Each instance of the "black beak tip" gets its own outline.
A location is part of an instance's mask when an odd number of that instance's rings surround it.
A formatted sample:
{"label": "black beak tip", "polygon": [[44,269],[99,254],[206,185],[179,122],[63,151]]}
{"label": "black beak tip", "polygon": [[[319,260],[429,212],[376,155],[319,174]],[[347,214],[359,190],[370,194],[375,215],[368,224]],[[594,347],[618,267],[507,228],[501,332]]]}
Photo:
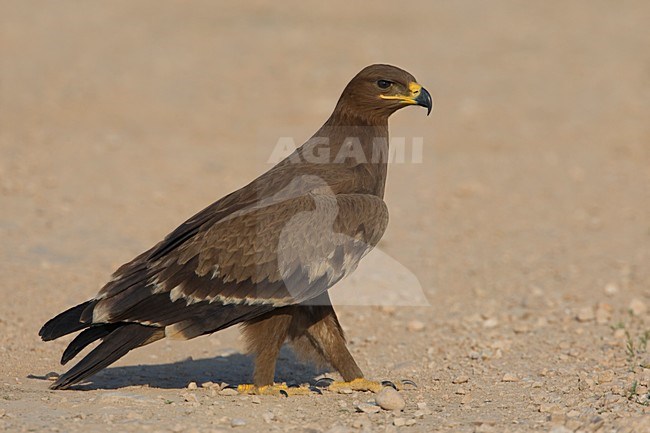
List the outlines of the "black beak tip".
{"label": "black beak tip", "polygon": [[431,111],[432,111],[433,105],[432,99],[430,94],[426,89],[422,87],[420,93],[416,99],[416,101],[419,105],[424,107],[427,108],[427,116],[430,115]]}

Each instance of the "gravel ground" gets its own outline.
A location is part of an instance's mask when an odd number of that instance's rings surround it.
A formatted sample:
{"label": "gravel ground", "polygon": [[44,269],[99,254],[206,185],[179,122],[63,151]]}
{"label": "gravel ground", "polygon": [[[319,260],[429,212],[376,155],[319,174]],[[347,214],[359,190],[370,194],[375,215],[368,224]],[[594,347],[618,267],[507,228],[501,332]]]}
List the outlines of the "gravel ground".
{"label": "gravel ground", "polygon": [[[0,430],[70,432],[481,432],[650,432],[650,122],[650,33],[646,29],[650,3],[575,2],[333,2],[307,3],[132,1],[51,3],[0,1],[0,295]],[[433,95],[437,107],[428,119],[421,110],[405,110],[392,118],[392,135],[406,138],[406,159],[390,166],[386,199],[392,216],[388,232],[363,269],[335,293],[352,352],[369,378],[414,381],[419,387],[380,397],[369,393],[317,394],[289,398],[240,396],[223,386],[249,382],[252,368],[235,329],[186,342],[161,342],[133,352],[74,391],[48,391],[48,373],[64,371],[57,361],[70,338],[45,344],[36,337],[41,324],[61,310],[94,294],[117,266],[152,245],[186,217],[265,171],[280,137],[291,137],[298,145],[326,119],[344,85],[363,65],[390,62],[411,71]],[[299,363],[288,349],[283,350],[276,380],[303,383],[334,375]],[[357,306],[344,296],[352,290],[386,301]],[[410,158],[417,137],[422,137],[422,158]]]}

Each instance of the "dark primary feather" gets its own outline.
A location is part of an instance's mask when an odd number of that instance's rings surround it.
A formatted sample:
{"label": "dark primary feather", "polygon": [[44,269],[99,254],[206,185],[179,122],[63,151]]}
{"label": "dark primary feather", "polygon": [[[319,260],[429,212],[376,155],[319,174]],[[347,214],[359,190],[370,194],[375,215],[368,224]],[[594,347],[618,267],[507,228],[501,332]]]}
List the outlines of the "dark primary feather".
{"label": "dark primary feather", "polygon": [[155,335],[162,339],[161,330],[158,328],[145,326],[137,324],[126,324],[113,331],[103,340],[101,344],[94,349],[76,365],[67,372],[59,377],[50,387],[52,389],[65,389],[104,368],[123,356],[132,349],[143,345],[155,339]]}
{"label": "dark primary feather", "polygon": [[75,338],[68,346],[64,352],[60,361],[62,365],[66,364],[69,360],[73,358],[81,351],[90,344],[99,339],[106,337],[113,331],[123,325],[122,323],[116,323],[114,324],[100,325],[92,326],[79,333]]}
{"label": "dark primary feather", "polygon": [[48,341],[56,339],[60,337],[77,331],[87,327],[88,325],[82,322],[80,319],[83,312],[86,308],[96,303],[96,301],[92,300],[78,305],[63,312],[46,322],[40,330],[39,335],[44,341]]}

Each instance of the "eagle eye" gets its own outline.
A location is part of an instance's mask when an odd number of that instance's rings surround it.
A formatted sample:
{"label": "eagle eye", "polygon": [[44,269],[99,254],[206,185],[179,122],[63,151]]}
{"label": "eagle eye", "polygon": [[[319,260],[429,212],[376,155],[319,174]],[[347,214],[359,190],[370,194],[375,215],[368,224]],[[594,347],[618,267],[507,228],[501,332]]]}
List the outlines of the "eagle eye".
{"label": "eagle eye", "polygon": [[386,89],[390,87],[392,84],[393,83],[387,80],[378,80],[377,82],[377,86],[382,89]]}

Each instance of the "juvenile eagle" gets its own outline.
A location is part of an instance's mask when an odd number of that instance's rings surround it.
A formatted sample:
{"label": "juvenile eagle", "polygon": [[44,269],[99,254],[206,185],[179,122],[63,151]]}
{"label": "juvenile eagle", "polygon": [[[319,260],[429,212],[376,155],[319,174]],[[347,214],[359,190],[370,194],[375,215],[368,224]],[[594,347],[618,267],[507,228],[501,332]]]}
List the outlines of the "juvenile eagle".
{"label": "juvenile eagle", "polygon": [[283,341],[290,340],[299,351],[328,363],[357,389],[373,389],[376,382],[367,381],[346,347],[344,335],[328,296],[328,289],[355,269],[360,259],[378,243],[388,224],[388,211],[383,199],[387,170],[388,140],[388,119],[395,111],[412,104],[432,109],[431,95],[407,72],[394,66],[377,64],[364,68],[346,86],[332,114],[314,136],[288,157],[244,187],[222,198],[187,220],[157,244],[117,269],[110,280],[95,297],[60,314],[46,323],[38,333],[46,342],[82,330],[63,352],[61,363],[65,364],[91,343],[101,340],[99,345],[51,385],[51,389],[66,389],[113,363],[131,350],[164,338],[190,339],[241,323],[251,353],[255,355],[254,382],[239,389],[257,392],[272,391],[276,360]]}

